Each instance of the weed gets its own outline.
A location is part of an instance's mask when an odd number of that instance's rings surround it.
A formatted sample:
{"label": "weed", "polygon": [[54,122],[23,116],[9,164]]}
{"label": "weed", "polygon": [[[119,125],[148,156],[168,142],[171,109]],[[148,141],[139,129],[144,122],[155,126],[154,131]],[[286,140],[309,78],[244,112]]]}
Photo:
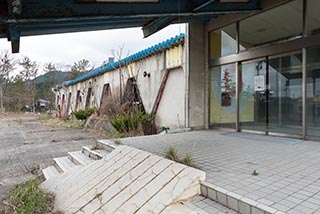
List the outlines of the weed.
{"label": "weed", "polygon": [[182,163],[188,166],[192,167],[193,166],[192,162],[192,158],[190,153],[186,153],[183,160],[182,159]]}
{"label": "weed", "polygon": [[52,115],[48,114],[40,114],[38,118],[40,120],[46,121],[47,120],[53,119]]}
{"label": "weed", "polygon": [[95,108],[88,108],[84,110],[81,109],[75,112],[73,112],[74,116],[79,120],[87,120],[87,118],[91,116],[91,115],[97,111],[97,109]]}
{"label": "weed", "polygon": [[117,145],[121,145],[123,143],[119,140],[115,140],[114,143]]}
{"label": "weed", "polygon": [[252,175],[254,176],[258,176],[260,174],[255,170],[253,170]]}
{"label": "weed", "polygon": [[122,133],[118,132],[116,132],[114,136],[116,138],[123,138],[126,136]]}
{"label": "weed", "polygon": [[15,121],[20,125],[23,125],[23,120],[20,118]]}
{"label": "weed", "polygon": [[179,162],[179,160],[176,149],[172,147],[170,147],[166,149],[165,156],[166,158],[174,161]]}
{"label": "weed", "polygon": [[5,213],[11,214],[20,213],[40,214],[45,213],[50,213],[52,209],[52,200],[53,202],[52,196],[43,192],[40,188],[40,184],[39,180],[35,179],[30,179],[26,183],[18,185],[16,187],[10,194],[8,199],[5,203]]}
{"label": "weed", "polygon": [[170,147],[168,148],[167,148],[165,152],[165,156],[166,158],[182,164],[192,167],[194,167],[193,163],[192,163],[193,161],[190,153],[186,153],[183,159],[181,160],[179,157],[177,152],[175,148],[171,147]]}

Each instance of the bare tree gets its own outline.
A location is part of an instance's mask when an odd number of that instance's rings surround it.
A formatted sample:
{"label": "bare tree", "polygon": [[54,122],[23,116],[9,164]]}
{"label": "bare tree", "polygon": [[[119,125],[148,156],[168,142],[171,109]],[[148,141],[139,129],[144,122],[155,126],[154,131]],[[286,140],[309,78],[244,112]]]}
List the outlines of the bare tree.
{"label": "bare tree", "polygon": [[3,104],[3,100],[4,92],[7,86],[11,72],[15,69],[15,65],[16,63],[13,57],[8,50],[4,50],[1,55],[0,58],[0,112],[1,110],[0,114],[4,112]]}
{"label": "bare tree", "polygon": [[[118,66],[115,68],[119,69],[119,75],[120,85],[119,90],[120,96],[120,100],[122,100],[123,94],[123,90],[125,86],[124,79],[124,73],[122,68],[124,67],[126,70],[128,76],[128,71],[127,64],[125,65],[123,65],[120,63],[123,58],[124,58],[123,54],[124,50],[124,43],[116,52],[113,48],[111,51],[112,54],[114,58],[118,63]],[[124,57],[128,57],[130,52],[131,51],[128,51],[126,56]]]}
{"label": "bare tree", "polygon": [[31,61],[29,57],[25,56],[19,63],[19,65],[21,65],[23,69],[20,72],[20,74],[26,82],[28,85],[28,89],[29,87],[32,97],[32,103],[33,107],[32,108],[34,113],[35,111],[35,79],[38,73],[38,66],[36,62],[35,61]]}

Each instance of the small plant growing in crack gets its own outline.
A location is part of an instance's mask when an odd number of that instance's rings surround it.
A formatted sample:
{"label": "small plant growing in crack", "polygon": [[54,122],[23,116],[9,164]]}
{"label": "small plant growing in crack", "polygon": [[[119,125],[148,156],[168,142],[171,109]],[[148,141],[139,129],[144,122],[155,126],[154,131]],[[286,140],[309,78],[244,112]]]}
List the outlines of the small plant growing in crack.
{"label": "small plant growing in crack", "polygon": [[165,156],[167,159],[172,160],[178,162],[179,162],[179,160],[176,149],[174,147],[170,147],[166,149]]}
{"label": "small plant growing in crack", "polygon": [[192,158],[190,153],[186,153],[182,161],[182,163],[188,166],[192,167],[193,166],[192,162]]}
{"label": "small plant growing in crack", "polygon": [[113,142],[117,145],[121,145],[122,144],[121,140],[116,140]]}
{"label": "small plant growing in crack", "polygon": [[258,176],[260,174],[255,170],[253,170],[252,175],[254,176]]}

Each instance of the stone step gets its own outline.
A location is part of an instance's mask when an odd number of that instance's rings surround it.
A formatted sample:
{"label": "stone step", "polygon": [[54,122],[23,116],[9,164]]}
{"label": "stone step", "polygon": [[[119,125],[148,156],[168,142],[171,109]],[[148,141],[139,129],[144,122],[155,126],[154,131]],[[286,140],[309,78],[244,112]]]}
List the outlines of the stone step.
{"label": "stone step", "polygon": [[51,178],[61,174],[55,166],[50,166],[42,170],[44,176],[46,180],[47,180]]}
{"label": "stone step", "polygon": [[108,140],[98,140],[97,143],[98,148],[103,149],[109,152],[111,152],[115,149],[117,148],[112,141]]}
{"label": "stone step", "polygon": [[81,213],[85,214],[100,213],[130,213],[143,214],[150,213],[150,209],[155,213],[159,213],[171,204],[176,202],[183,201],[200,194],[200,184],[205,178],[204,172],[163,158],[128,146],[118,146],[115,150],[102,159],[96,161],[89,165],[83,166],[75,171],[76,167],[60,177],[54,178],[43,183],[42,188],[55,194],[55,211],[61,211],[67,213]]}
{"label": "stone step", "polygon": [[201,185],[201,194],[205,197],[209,198],[216,202],[221,204],[241,214],[286,214],[282,212],[264,204],[260,202],[250,199],[246,197],[217,186],[209,183],[207,182],[202,182]]}
{"label": "stone step", "polygon": [[55,158],[54,159],[55,163],[59,170],[60,168],[62,172],[66,172],[72,168],[76,166],[76,164],[70,160],[68,156],[63,157]]}
{"label": "stone step", "polygon": [[109,152],[103,149],[92,149],[88,146],[83,146],[82,149],[82,153],[86,155],[88,157],[95,160],[98,160],[104,157],[108,154],[109,154]]}
{"label": "stone step", "polygon": [[74,163],[82,165],[86,165],[92,163],[94,160],[87,156],[81,151],[76,151],[74,152],[68,152],[68,154],[70,158]]}

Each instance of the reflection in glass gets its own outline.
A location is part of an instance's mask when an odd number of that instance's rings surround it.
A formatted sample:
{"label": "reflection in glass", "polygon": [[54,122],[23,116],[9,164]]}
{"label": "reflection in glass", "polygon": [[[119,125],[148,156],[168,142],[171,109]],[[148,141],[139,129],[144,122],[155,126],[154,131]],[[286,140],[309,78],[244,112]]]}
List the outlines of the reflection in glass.
{"label": "reflection in glass", "polygon": [[236,25],[234,24],[225,27],[216,31],[214,31],[210,32],[209,36],[210,40],[210,59],[215,59],[224,56],[235,54],[237,50],[236,33]]}
{"label": "reflection in glass", "polygon": [[307,135],[313,137],[320,137],[320,48],[311,48],[307,50]]}
{"label": "reflection in glass", "polygon": [[270,132],[276,132],[289,134],[293,134],[302,135],[302,56],[300,53],[292,55],[274,58],[269,60],[269,97],[268,120],[268,128]]}
{"label": "reflection in glass", "polygon": [[240,22],[240,50],[244,50],[274,42],[291,38],[297,36],[302,35],[302,20],[303,16],[302,14],[303,0],[296,0],[283,5],[260,14],[254,16],[244,20]]}
{"label": "reflection in glass", "polygon": [[236,64],[230,64],[213,68],[211,80],[210,107],[210,120],[211,124],[227,127],[235,127],[236,117]]}
{"label": "reflection in glass", "polygon": [[307,29],[308,35],[312,35],[319,34],[320,32],[320,11],[319,13],[320,7],[320,1],[318,0],[307,0]]}
{"label": "reflection in glass", "polygon": [[241,129],[247,129],[259,131],[266,131],[266,93],[265,95],[266,87],[266,60],[261,60],[257,61],[244,63],[241,65],[240,80],[241,81],[239,98],[240,116],[240,125]]}

